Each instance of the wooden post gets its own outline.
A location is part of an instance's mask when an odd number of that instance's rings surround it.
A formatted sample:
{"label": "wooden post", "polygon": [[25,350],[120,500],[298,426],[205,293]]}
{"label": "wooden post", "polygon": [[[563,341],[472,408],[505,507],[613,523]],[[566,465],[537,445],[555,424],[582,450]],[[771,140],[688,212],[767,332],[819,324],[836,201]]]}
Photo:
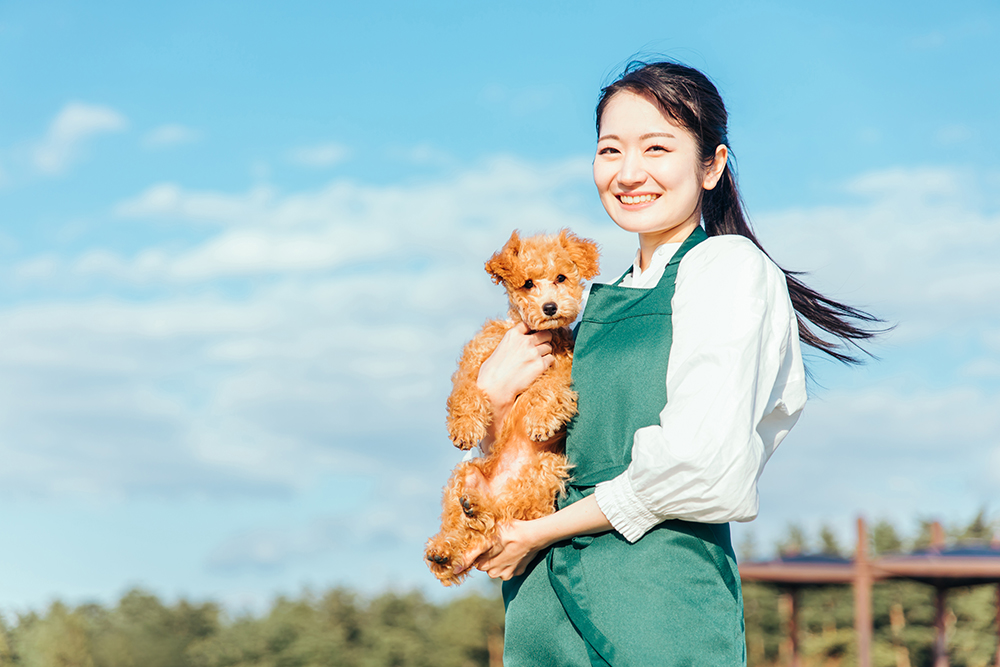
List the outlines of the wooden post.
{"label": "wooden post", "polygon": [[791,648],[790,667],[800,667],[801,663],[799,653],[799,629],[798,625],[799,609],[801,605],[801,589],[796,586],[786,590],[787,601],[789,613],[788,622],[788,632]]}
{"label": "wooden post", "polygon": [[899,602],[892,605],[890,612],[890,623],[893,640],[893,645],[896,661],[896,667],[911,667],[908,650],[903,642],[902,635],[906,625],[905,611]]}
{"label": "wooden post", "polygon": [[868,554],[868,545],[866,525],[864,519],[859,517],[857,521],[858,534],[855,561],[854,597],[855,601],[855,627],[857,642],[859,667],[871,667],[872,614],[871,603],[872,574]]}
{"label": "wooden post", "polygon": [[503,656],[504,638],[502,629],[498,632],[491,632],[487,635],[488,667],[503,667]]}
{"label": "wooden post", "polygon": [[[933,647],[933,667],[949,667],[947,651],[946,622],[946,609],[947,589],[941,586],[935,586],[935,639]],[[945,547],[946,538],[942,524],[938,521],[933,521],[930,528],[931,549],[940,553]]]}
{"label": "wooden post", "polygon": [[946,607],[947,589],[936,585],[935,590],[935,639],[933,649],[934,660],[933,667],[949,667],[947,651],[946,624]]}
{"label": "wooden post", "polygon": [[945,533],[942,524],[938,521],[934,521],[931,525],[931,548],[939,552],[943,550],[945,545]]}

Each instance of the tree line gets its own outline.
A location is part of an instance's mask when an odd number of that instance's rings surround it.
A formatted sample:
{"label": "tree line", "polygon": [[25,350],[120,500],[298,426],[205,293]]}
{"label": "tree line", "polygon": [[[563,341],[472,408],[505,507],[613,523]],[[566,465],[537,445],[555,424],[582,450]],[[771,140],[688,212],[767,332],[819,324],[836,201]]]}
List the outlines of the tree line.
{"label": "tree line", "polygon": [[[502,661],[503,608],[498,594],[472,593],[440,603],[431,602],[418,592],[388,592],[368,598],[339,587],[320,595],[306,593],[297,598],[278,597],[264,614],[231,617],[214,602],[194,603],[184,600],[168,605],[147,591],[131,590],[113,605],[85,604],[73,608],[57,601],[41,613],[33,611],[0,620],[0,666],[57,667],[497,667]],[[906,580],[876,583],[873,593],[874,638],[872,663],[877,667],[930,667],[934,611],[933,589]],[[800,647],[804,667],[856,665],[852,592],[849,586],[805,588],[800,599]],[[996,648],[996,586],[953,589],[948,598],[949,647],[952,667],[992,667]],[[747,582],[744,586],[748,659],[752,667],[771,667],[788,663],[788,603],[779,587]],[[930,522],[922,522],[913,536],[906,539],[889,523],[882,520],[871,531],[871,551],[876,555],[923,548],[930,544]],[[785,553],[819,552],[839,556],[842,550],[833,531],[823,527],[811,544],[801,527],[791,526],[777,548]],[[997,527],[981,513],[970,523],[947,528],[951,541],[989,541]],[[740,546],[743,558],[753,557],[752,542]]]}

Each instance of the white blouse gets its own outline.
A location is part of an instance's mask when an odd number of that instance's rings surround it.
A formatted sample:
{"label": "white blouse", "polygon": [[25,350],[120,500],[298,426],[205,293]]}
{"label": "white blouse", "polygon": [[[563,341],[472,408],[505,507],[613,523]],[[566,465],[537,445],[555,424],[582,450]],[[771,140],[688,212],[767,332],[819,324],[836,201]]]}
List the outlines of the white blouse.
{"label": "white blouse", "polygon": [[[795,317],[782,271],[745,237],[735,235],[713,236],[691,249],[680,262],[672,304],[673,333],[666,380],[667,403],[660,414],[660,423],[639,429],[634,435],[631,466],[619,476],[596,486],[597,503],[616,530],[632,543],[665,519],[679,519],[711,523],[752,520],[759,513],[757,483],[766,462],[798,418],[806,402],[806,384]],[[623,279],[620,286],[649,289],[655,286],[680,243],[657,247],[647,271],[640,271],[637,256],[632,273]]]}

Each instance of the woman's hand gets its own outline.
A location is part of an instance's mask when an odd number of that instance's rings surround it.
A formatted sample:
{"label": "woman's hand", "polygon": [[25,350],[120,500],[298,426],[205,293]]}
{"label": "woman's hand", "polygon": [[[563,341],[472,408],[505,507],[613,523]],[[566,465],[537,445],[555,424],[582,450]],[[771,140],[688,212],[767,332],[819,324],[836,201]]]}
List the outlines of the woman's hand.
{"label": "woman's hand", "polygon": [[532,526],[533,522],[516,520],[509,524],[502,525],[496,540],[492,546],[477,559],[475,566],[492,578],[506,581],[523,573],[540,549],[549,545],[539,541],[539,536]]}
{"label": "woman's hand", "polygon": [[498,534],[492,544],[487,544],[464,554],[461,560],[461,564],[456,567],[457,573],[467,569],[469,564],[485,572],[492,578],[508,580],[513,576],[522,574],[539,550],[548,545],[543,542],[539,542],[540,536],[532,525],[536,522],[515,520],[510,524],[501,525]]}
{"label": "woman's hand", "polygon": [[456,575],[472,565],[485,572],[491,577],[506,580],[523,573],[538,551],[573,536],[600,533],[614,529],[598,505],[594,495],[590,495],[550,515],[530,521],[514,521],[509,524],[502,525],[494,542],[467,552],[456,566]]}
{"label": "woman's hand", "polygon": [[[508,330],[493,353],[482,363],[477,380],[477,385],[488,397],[493,408],[494,418],[491,424],[491,429],[502,422],[516,398],[534,382],[553,362],[551,339],[551,331],[529,332],[527,325],[522,322]],[[480,447],[487,453],[489,443],[485,441]],[[491,442],[494,432],[486,439]]]}

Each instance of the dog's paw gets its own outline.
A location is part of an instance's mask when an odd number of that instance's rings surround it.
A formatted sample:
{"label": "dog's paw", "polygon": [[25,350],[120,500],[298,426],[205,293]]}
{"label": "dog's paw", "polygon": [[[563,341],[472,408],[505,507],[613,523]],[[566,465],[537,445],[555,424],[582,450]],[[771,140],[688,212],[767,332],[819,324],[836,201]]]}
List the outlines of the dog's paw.
{"label": "dog's paw", "polygon": [[545,442],[553,438],[559,430],[557,429],[546,428],[544,425],[529,431],[529,438],[535,442]]}
{"label": "dog's paw", "polygon": [[527,430],[529,438],[535,442],[545,442],[553,438],[561,431],[564,426],[563,421],[557,416],[551,416],[547,419],[541,420],[528,426]]}
{"label": "dog's paw", "polygon": [[445,547],[428,545],[424,555],[433,573],[440,578],[444,574],[450,574],[453,569],[453,565],[454,555],[451,549]]}
{"label": "dog's paw", "polygon": [[476,516],[476,512],[472,503],[469,497],[463,495],[460,499],[460,503],[462,510],[466,517],[470,518],[474,518]]}
{"label": "dog's paw", "polygon": [[468,568],[457,574],[455,572],[455,568],[461,555],[456,549],[455,545],[448,540],[443,540],[439,537],[430,540],[425,549],[425,559],[433,575],[445,586],[460,585],[471,573],[472,568]]}
{"label": "dog's paw", "polygon": [[431,551],[425,554],[427,560],[437,566],[448,566],[451,562],[451,556],[447,554],[434,551]]}
{"label": "dog's paw", "polygon": [[448,426],[449,436],[455,446],[464,451],[471,449],[479,444],[479,443],[487,434],[486,425],[479,420],[471,418],[457,418],[449,421]]}
{"label": "dog's paw", "polygon": [[425,558],[432,573],[443,585],[449,586],[461,583],[467,574],[463,573],[456,576],[454,569],[454,555],[447,550],[438,550],[429,546],[425,553]]}

